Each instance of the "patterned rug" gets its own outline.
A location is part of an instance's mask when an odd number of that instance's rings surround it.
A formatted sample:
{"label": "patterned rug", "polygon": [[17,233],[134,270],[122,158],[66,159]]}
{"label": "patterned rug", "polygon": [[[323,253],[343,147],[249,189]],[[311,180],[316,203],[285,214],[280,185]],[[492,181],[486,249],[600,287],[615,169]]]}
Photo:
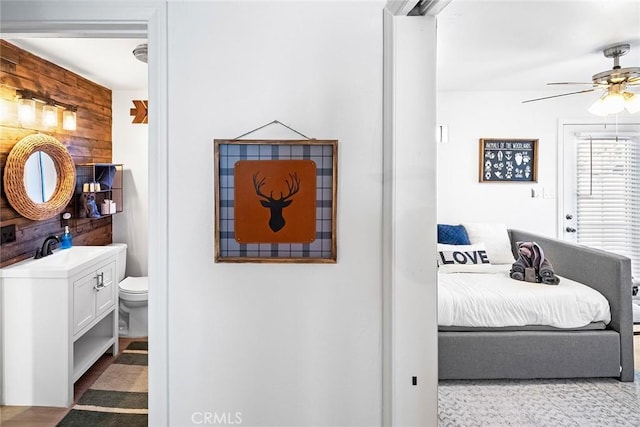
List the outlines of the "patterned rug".
{"label": "patterned rug", "polygon": [[57,426],[61,427],[114,426],[140,427],[146,427],[148,422],[148,342],[131,342],[117,359],[107,368],[81,397],[71,410]]}
{"label": "patterned rug", "polygon": [[523,427],[554,426],[599,427],[603,426],[630,427],[640,426],[640,371],[635,371],[635,382],[621,382],[615,379],[563,379],[541,380],[454,380],[440,381],[438,389],[438,410],[439,426],[462,426],[466,427],[481,426],[516,426]]}

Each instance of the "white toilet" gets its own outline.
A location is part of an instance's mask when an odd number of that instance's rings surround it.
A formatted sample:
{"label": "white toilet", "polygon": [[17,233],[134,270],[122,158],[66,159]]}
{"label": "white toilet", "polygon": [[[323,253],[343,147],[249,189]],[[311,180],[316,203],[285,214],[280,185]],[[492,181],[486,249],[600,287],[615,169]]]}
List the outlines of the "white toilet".
{"label": "white toilet", "polygon": [[119,286],[119,336],[135,338],[148,337],[148,277],[125,277],[126,265],[126,257],[127,245],[123,243],[113,243],[112,246],[118,246],[117,267]]}

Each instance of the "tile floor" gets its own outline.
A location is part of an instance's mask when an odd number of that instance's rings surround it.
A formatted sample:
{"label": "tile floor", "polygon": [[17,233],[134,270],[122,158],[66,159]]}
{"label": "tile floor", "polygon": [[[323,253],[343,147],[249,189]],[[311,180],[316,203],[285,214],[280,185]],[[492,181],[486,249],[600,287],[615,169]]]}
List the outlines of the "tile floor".
{"label": "tile floor", "polygon": [[[37,407],[13,406],[0,406],[0,426],[5,427],[52,427],[58,424],[71,408]],[[96,380],[104,371],[116,358],[108,354],[101,357],[74,385],[74,405],[80,397]],[[133,341],[143,341],[147,338],[139,339],[125,338],[119,337],[119,354]]]}

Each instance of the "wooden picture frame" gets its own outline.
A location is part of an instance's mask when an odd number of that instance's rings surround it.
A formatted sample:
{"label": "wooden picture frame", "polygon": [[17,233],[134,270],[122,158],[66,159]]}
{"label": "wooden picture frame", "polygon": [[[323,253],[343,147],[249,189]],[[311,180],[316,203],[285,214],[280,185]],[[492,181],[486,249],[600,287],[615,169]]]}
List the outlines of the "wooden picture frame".
{"label": "wooden picture frame", "polygon": [[483,138],[479,141],[479,183],[520,182],[526,182],[533,183],[537,182],[538,154],[538,139],[505,139]]}
{"label": "wooden picture frame", "polygon": [[337,208],[337,140],[236,140],[214,139],[215,249],[215,262],[336,263],[337,259],[336,228]]}

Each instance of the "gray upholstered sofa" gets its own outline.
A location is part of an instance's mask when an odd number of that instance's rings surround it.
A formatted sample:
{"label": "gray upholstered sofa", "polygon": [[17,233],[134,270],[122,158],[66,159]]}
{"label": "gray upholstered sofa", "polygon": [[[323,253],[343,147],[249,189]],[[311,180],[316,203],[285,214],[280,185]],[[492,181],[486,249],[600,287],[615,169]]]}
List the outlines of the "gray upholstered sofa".
{"label": "gray upholstered sofa", "polygon": [[508,230],[512,245],[518,241],[535,241],[543,247],[546,257],[552,261],[556,274],[581,282],[599,291],[609,300],[612,321],[605,330],[565,331],[509,331],[458,332],[440,331],[438,335],[439,353],[439,379],[558,378],[589,377],[616,377],[623,381],[634,381],[631,265],[628,258],[555,239],[516,230]]}

